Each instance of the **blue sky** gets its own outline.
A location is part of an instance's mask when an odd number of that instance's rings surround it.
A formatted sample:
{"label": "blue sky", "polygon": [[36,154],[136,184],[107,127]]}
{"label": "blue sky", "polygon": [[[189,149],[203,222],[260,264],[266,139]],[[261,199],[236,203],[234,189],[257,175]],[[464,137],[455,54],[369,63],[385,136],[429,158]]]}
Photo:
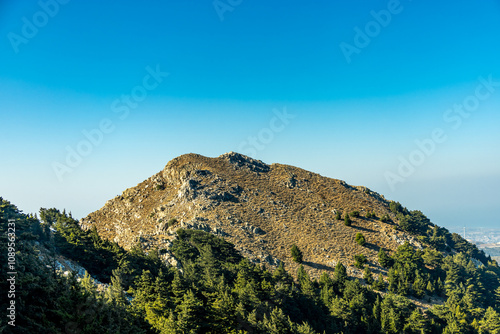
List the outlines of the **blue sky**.
{"label": "blue sky", "polygon": [[[101,207],[106,201],[162,169],[171,158],[191,151],[213,157],[229,151],[242,151],[268,163],[277,162],[294,165],[357,185],[364,185],[413,209],[420,209],[441,226],[499,227],[500,169],[500,1],[356,1],[276,2],[227,0],[190,2],[182,1],[63,1],[49,0],[20,2],[11,0],[0,3],[0,195],[18,205],[24,212],[35,212],[40,207],[66,208],[79,218]],[[81,157],[67,160],[73,151]]]}

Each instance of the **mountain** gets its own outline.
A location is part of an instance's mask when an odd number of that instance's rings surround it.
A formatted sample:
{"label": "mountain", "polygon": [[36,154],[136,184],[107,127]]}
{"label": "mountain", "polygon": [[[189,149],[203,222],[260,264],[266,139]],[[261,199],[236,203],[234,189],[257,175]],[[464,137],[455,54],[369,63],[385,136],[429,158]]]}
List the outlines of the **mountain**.
{"label": "mountain", "polygon": [[[365,187],[351,186],[343,181],[329,178],[296,167],[280,164],[268,164],[231,151],[214,159],[195,154],[182,155],[169,162],[163,170],[105,203],[103,208],[90,214],[79,222],[83,229],[90,229],[95,226],[100,236],[117,243],[127,250],[139,242],[146,251],[157,247],[167,260],[176,263],[168,250],[177,228],[200,229],[222,237],[234,245],[242,254],[253,262],[276,267],[281,260],[293,273],[298,265],[291,259],[290,250],[294,243],[304,253],[304,264],[311,277],[319,277],[322,271],[332,271],[339,261],[346,265],[351,275],[361,277],[362,272],[354,266],[354,254],[364,254],[373,272],[384,270],[378,265],[377,257],[380,247],[392,253],[406,241],[418,249],[423,249],[422,244],[415,236],[395,228],[396,214],[390,210],[390,202],[379,194]],[[367,243],[362,246],[355,242],[356,233],[362,233]],[[351,214],[352,226],[346,226],[343,221],[346,214]],[[341,214],[342,220],[335,219],[337,211]],[[379,218],[385,216],[390,218],[383,223]],[[367,213],[374,213],[374,218],[366,218]]]}
{"label": "mountain", "polygon": [[214,159],[190,153],[172,160],[162,171],[106,203],[103,208],[78,221],[64,210],[40,208],[40,216],[23,214],[16,206],[0,197],[0,251],[9,258],[1,264],[0,307],[7,311],[0,323],[0,332],[21,333],[266,333],[320,334],[325,333],[500,333],[500,268],[496,262],[459,235],[434,225],[421,211],[410,211],[397,202],[390,201],[364,187],[356,187],[290,166],[264,163],[236,153],[228,153]]}

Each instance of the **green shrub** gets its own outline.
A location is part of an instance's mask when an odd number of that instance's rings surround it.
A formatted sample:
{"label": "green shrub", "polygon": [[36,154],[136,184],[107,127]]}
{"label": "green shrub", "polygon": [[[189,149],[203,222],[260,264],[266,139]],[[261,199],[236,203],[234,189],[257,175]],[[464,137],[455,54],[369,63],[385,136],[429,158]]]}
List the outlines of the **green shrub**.
{"label": "green shrub", "polygon": [[366,257],[364,255],[360,254],[353,255],[355,260],[354,266],[360,269],[363,269],[365,264],[367,261]]}
{"label": "green shrub", "polygon": [[388,223],[390,220],[389,216],[386,214],[384,215],[380,218],[380,221],[384,223]]}
{"label": "green shrub", "polygon": [[361,233],[357,233],[355,237],[355,241],[361,246],[365,245],[366,241],[364,235]]}
{"label": "green shrub", "polygon": [[344,222],[345,226],[351,226],[352,222],[352,221],[347,213],[344,219]]}
{"label": "green shrub", "polygon": [[171,218],[167,223],[167,228],[169,228],[177,224],[178,224],[178,220],[175,218]]}
{"label": "green shrub", "polygon": [[367,212],[366,214],[366,218],[370,219],[371,218],[376,218],[375,214],[370,212]]}
{"label": "green shrub", "polygon": [[359,211],[355,211],[351,212],[350,216],[354,218],[356,218],[360,216],[360,215]]}
{"label": "green shrub", "polygon": [[294,262],[301,263],[303,262],[303,254],[301,250],[294,244],[291,249],[291,255]]}
{"label": "green shrub", "polygon": [[337,220],[341,220],[342,218],[341,219],[341,214],[338,210],[336,213],[336,218]]}

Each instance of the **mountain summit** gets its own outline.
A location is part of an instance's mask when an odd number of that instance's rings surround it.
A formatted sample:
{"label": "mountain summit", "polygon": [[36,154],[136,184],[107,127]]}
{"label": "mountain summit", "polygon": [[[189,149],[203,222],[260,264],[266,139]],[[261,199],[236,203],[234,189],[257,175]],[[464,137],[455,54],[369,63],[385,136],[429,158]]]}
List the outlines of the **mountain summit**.
{"label": "mountain summit", "polygon": [[[157,248],[167,261],[176,264],[175,259],[171,258],[168,249],[177,228],[200,229],[222,237],[235,245],[242,254],[253,262],[275,267],[282,260],[288,268],[297,268],[290,255],[291,246],[295,244],[302,250],[306,269],[314,277],[318,277],[322,270],[332,271],[339,261],[346,265],[351,275],[360,277],[362,272],[353,266],[355,254],[364,254],[373,270],[380,270],[376,262],[377,254],[380,248],[391,251],[407,241],[417,248],[421,248],[420,243],[412,236],[394,228],[394,215],[389,208],[389,202],[382,196],[364,187],[350,186],[343,181],[329,178],[295,167],[281,164],[269,165],[263,162],[231,151],[214,159],[195,154],[182,155],[169,162],[163,170],[106,203],[104,207],[90,214],[79,222],[83,229],[91,229],[94,225],[101,236],[129,249],[139,242],[146,251]],[[366,243],[362,246],[355,242],[356,233],[363,233]],[[352,226],[345,226],[344,217],[351,214]],[[376,217],[389,217],[384,223]],[[336,219],[338,212],[343,219]]]}

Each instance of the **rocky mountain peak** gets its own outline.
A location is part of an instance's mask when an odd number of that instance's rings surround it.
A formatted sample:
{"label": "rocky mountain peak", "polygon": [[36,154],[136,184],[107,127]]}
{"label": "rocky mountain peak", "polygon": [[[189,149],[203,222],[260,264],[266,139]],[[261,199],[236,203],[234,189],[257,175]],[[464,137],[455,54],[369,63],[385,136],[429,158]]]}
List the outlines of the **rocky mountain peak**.
{"label": "rocky mountain peak", "polygon": [[260,160],[257,160],[247,156],[234,152],[228,152],[218,157],[226,160],[238,168],[246,168],[254,172],[259,172],[257,173],[265,172],[269,172],[270,166],[266,164]]}
{"label": "rocky mountain peak", "polygon": [[[353,266],[355,254],[364,254],[377,273],[377,253],[380,247],[394,251],[404,240],[418,246],[418,241],[400,231],[394,230],[394,223],[365,217],[369,211],[379,217],[386,215],[395,219],[386,200],[380,195],[364,187],[353,187],[343,181],[329,178],[291,166],[279,164],[268,164],[235,152],[228,152],[214,159],[196,154],[188,154],[177,157],[168,163],[163,170],[134,187],[127,189],[120,195],[108,201],[104,207],[81,220],[80,225],[84,228],[96,227],[99,234],[127,248],[139,243],[147,250],[160,249],[166,260],[176,263],[169,255],[168,248],[174,238],[178,228],[200,229],[220,236],[234,244],[241,253],[252,261],[267,266],[277,266],[281,260],[294,272],[296,264],[291,261],[290,248],[294,243],[303,251],[306,268],[314,278],[324,270],[332,270],[338,261],[342,261],[354,276],[362,275]],[[336,212],[340,212],[342,217],[355,211],[359,212],[359,216],[352,217],[352,226],[345,226],[343,221],[335,218]],[[356,233],[363,233],[369,246],[360,246],[354,241]]]}

